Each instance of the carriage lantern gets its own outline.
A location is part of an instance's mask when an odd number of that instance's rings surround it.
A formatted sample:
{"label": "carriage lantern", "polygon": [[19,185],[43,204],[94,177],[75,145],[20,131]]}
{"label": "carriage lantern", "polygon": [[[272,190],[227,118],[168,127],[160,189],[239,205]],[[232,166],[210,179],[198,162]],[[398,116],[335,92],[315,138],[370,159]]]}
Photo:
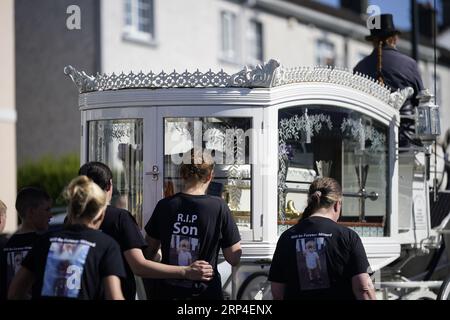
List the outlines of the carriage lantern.
{"label": "carriage lantern", "polygon": [[416,136],[426,145],[431,145],[434,141],[436,137],[440,135],[439,107],[435,104],[434,97],[429,91],[428,89],[419,92],[417,96],[419,103],[415,117],[416,123]]}

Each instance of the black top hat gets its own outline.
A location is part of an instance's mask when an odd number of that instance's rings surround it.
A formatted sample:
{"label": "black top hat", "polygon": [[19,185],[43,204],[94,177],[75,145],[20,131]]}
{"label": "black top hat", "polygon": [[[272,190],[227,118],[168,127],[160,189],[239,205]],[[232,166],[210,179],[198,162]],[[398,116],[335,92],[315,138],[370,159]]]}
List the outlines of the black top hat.
{"label": "black top hat", "polygon": [[[370,35],[365,37],[366,40],[371,41],[377,38],[385,38],[396,34],[400,34],[401,32],[395,28],[392,14],[382,14],[375,16],[369,17],[370,21],[369,24],[372,28],[370,30]],[[379,25],[378,23],[379,20]]]}

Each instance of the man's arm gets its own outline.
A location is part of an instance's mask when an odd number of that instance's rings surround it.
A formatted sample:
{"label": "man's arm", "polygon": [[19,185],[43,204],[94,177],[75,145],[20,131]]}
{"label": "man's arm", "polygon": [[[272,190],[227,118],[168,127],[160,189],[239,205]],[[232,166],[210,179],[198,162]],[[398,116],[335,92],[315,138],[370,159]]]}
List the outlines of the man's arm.
{"label": "man's arm", "polygon": [[33,273],[26,268],[25,267],[21,267],[12,280],[9,288],[8,295],[8,299],[13,300],[23,300],[27,299],[27,294],[31,291],[31,287],[34,280]]}
{"label": "man's arm", "polygon": [[148,245],[146,249],[145,250],[145,257],[153,261],[157,261],[157,262],[161,261],[160,246],[160,241],[147,235],[146,234],[145,239]]}
{"label": "man's arm", "polygon": [[277,282],[273,282],[272,280],[271,285],[271,289],[272,295],[274,300],[283,300],[284,298],[285,284],[283,283]]}
{"label": "man's arm", "polygon": [[224,257],[225,257],[226,261],[232,265],[232,266],[236,266],[240,261],[240,259],[242,252],[240,241],[230,247],[224,248],[222,249]]}
{"label": "man's arm", "polygon": [[365,273],[361,273],[352,277],[352,286],[353,292],[355,296],[358,300],[376,300],[376,296],[373,284],[369,274]]}
{"label": "man's arm", "polygon": [[103,281],[105,289],[105,299],[108,300],[124,300],[124,297],[121,289],[121,285],[120,278],[116,276],[112,275],[111,275],[104,278]]}
{"label": "man's arm", "polygon": [[[176,266],[163,264],[146,259],[141,249],[133,248],[124,252],[124,256],[128,263],[134,274],[141,277],[158,279],[167,278],[198,280],[206,281],[211,280],[213,273],[212,265],[205,261],[196,261],[189,266]],[[149,245],[148,250],[149,254],[153,256],[158,252],[160,245],[160,241],[148,236],[147,239]]]}
{"label": "man's arm", "polygon": [[212,279],[213,272],[212,267],[207,261],[196,261],[189,266],[178,266],[168,265],[152,261],[145,258],[141,249],[131,249],[124,252],[124,255],[134,274],[141,277],[148,278],[162,279],[167,278],[183,279],[207,281]]}

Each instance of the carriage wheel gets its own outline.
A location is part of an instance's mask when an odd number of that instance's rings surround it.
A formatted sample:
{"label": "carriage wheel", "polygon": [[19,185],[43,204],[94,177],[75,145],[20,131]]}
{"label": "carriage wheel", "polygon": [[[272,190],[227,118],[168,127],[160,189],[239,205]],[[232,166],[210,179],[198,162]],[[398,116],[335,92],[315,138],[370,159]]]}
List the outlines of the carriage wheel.
{"label": "carriage wheel", "polygon": [[239,289],[237,296],[237,300],[267,300],[272,298],[271,293],[270,283],[268,280],[268,274],[263,272],[256,272],[258,273],[251,274],[243,283]]}
{"label": "carriage wheel", "polygon": [[437,300],[450,300],[450,276],[448,276],[444,281],[440,288],[437,298]]}

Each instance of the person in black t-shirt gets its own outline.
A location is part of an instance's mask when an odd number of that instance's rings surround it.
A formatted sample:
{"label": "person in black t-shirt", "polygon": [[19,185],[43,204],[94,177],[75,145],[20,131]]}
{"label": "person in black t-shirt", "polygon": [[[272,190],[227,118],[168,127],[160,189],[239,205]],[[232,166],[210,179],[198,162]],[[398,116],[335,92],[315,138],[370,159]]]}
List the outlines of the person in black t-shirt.
{"label": "person in black t-shirt", "polygon": [[[6,224],[6,214],[7,208],[5,204],[0,199],[0,253],[1,253],[6,243],[8,238],[7,237],[3,232],[5,228]],[[1,265],[0,267],[0,273],[1,271]]]}
{"label": "person in black t-shirt", "polygon": [[82,300],[103,299],[123,300],[123,296],[120,285],[120,278],[125,276],[124,268],[119,246],[111,237],[97,230],[104,218],[107,201],[106,193],[102,190],[86,176],[80,176],[71,181],[66,191],[66,196],[69,200],[68,213],[68,223],[63,230],[48,233],[39,238],[22,263],[22,267],[15,276],[10,286],[8,298],[13,299],[23,299],[32,284],[32,298],[84,299]]}
{"label": "person in black t-shirt", "polygon": [[269,274],[273,298],[277,300],[286,299],[359,299],[370,300],[375,299],[375,293],[369,273],[369,265],[363,245],[357,233],[350,229],[336,223],[340,216],[342,204],[342,191],[338,182],[331,178],[319,178],[310,185],[308,196],[308,205],[304,211],[302,218],[297,224],[286,231],[280,236],[273,258]]}
{"label": "person in black t-shirt", "polygon": [[30,250],[37,239],[39,234],[47,230],[49,221],[51,217],[50,211],[52,203],[50,196],[43,190],[33,187],[28,187],[20,190],[17,196],[15,206],[22,223],[18,230],[8,240],[0,253],[0,300],[6,299],[8,290],[10,283],[14,276],[20,268],[22,261]]}
{"label": "person in black t-shirt", "polygon": [[[211,279],[212,273],[212,268],[206,261],[197,261],[187,266],[177,267],[171,266],[148,260],[144,256],[143,251],[147,245],[133,216],[127,210],[121,209],[108,205],[106,211],[104,219],[100,229],[118,242],[124,259],[126,273],[126,277],[122,279],[121,284],[123,293],[126,300],[134,300],[136,295],[136,285],[134,275],[149,278],[169,278],[199,280],[207,280]],[[112,173],[109,167],[100,162],[88,162],[79,169],[79,175],[85,175],[92,179],[96,184],[106,192],[108,204],[111,200],[113,190]]]}
{"label": "person in black t-shirt", "polygon": [[6,214],[7,208],[3,201],[0,200],[0,234],[2,234],[5,228],[6,224]]}
{"label": "person in black t-shirt", "polygon": [[190,260],[202,259],[207,261],[214,267],[214,276],[211,282],[170,280],[160,281],[157,285],[157,299],[223,299],[220,274],[217,269],[217,262],[219,250],[221,247],[225,258],[233,266],[239,263],[241,254],[240,237],[236,224],[226,203],[222,198],[205,194],[213,176],[213,168],[214,164],[211,158],[201,154],[192,154],[190,164],[181,164],[180,173],[184,181],[184,188],[182,192],[159,201],[149,221],[145,227],[151,256],[155,254],[161,248],[163,263],[175,265],[184,265]]}

